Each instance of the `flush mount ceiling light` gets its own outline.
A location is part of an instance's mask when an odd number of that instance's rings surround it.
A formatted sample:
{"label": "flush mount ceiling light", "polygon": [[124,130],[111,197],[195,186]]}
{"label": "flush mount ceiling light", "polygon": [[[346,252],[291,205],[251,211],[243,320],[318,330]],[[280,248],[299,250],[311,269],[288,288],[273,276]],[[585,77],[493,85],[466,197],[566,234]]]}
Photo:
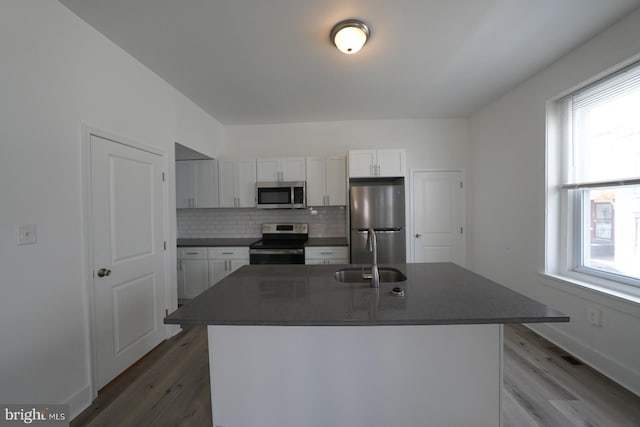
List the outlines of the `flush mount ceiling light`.
{"label": "flush mount ceiling light", "polygon": [[335,46],[342,52],[346,54],[353,54],[359,51],[364,46],[368,39],[370,34],[368,26],[360,20],[354,19],[348,19],[338,23],[331,29],[330,37]]}

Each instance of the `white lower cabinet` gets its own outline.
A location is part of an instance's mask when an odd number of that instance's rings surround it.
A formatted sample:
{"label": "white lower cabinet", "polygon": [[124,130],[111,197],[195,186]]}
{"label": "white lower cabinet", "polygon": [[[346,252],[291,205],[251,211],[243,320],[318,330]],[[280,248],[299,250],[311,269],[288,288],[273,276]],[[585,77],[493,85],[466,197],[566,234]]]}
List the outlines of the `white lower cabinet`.
{"label": "white lower cabinet", "polygon": [[249,251],[248,247],[218,247],[208,248],[204,247],[200,248],[183,247],[178,249],[178,299],[190,299],[195,297],[208,288],[214,285],[231,273],[244,265],[249,265]]}
{"label": "white lower cabinet", "polygon": [[328,246],[324,247],[309,247],[305,248],[305,264],[309,265],[318,264],[348,264],[349,262],[348,247],[344,246]]}
{"label": "white lower cabinet", "polygon": [[249,264],[249,247],[215,247],[208,249],[209,267],[209,287],[214,285],[239,268]]}
{"label": "white lower cabinet", "polygon": [[188,299],[193,298],[198,295],[209,286],[209,273],[207,248],[178,248],[178,299]]}

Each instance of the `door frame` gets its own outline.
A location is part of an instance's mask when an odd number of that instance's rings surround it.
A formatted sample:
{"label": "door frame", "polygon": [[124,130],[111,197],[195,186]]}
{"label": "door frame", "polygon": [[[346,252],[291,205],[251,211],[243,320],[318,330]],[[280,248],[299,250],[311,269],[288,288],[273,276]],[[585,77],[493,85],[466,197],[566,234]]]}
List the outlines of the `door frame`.
{"label": "door frame", "polygon": [[[84,258],[85,317],[86,321],[85,334],[87,341],[89,358],[87,362],[87,368],[89,376],[89,387],[92,401],[98,396],[98,389],[96,327],[93,273],[95,269],[93,262],[93,225],[91,172],[91,137],[95,136],[136,149],[149,152],[160,156],[165,178],[163,189],[163,239],[166,245],[170,235],[169,222],[169,195],[167,169],[168,171],[168,157],[166,152],[160,148],[82,123],[81,128],[82,197]],[[165,246],[163,261],[165,277],[164,289],[165,299],[165,312],[170,306],[170,286],[171,282],[169,252]],[[169,329],[165,328],[165,338],[169,337]]]}
{"label": "door frame", "polygon": [[415,262],[415,252],[413,240],[415,233],[415,219],[414,215],[415,203],[415,198],[413,192],[415,185],[416,173],[435,172],[460,172],[463,185],[463,194],[462,198],[463,206],[463,217],[464,229],[463,233],[464,241],[463,245],[465,253],[465,266],[469,264],[467,259],[469,239],[469,230],[467,216],[467,191],[466,170],[463,168],[457,169],[453,168],[441,169],[419,169],[409,169],[410,181],[406,186],[406,191],[409,191],[411,195],[409,198],[408,220],[407,249],[407,254],[410,254],[410,262]]}

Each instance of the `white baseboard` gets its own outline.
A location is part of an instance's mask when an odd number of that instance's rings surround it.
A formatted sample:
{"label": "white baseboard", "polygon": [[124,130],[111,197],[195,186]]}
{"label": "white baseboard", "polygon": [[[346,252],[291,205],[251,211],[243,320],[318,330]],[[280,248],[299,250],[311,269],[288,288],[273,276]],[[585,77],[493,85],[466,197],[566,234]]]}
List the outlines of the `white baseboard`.
{"label": "white baseboard", "polygon": [[639,396],[640,396],[640,373],[633,369],[584,344],[584,343],[565,333],[555,326],[546,324],[527,324],[526,326],[563,349],[617,383]]}
{"label": "white baseboard", "polygon": [[67,398],[65,403],[69,405],[69,415],[71,421],[76,417],[83,411],[90,406],[92,402],[91,389],[90,385],[86,385],[86,386],[78,391],[68,398]]}

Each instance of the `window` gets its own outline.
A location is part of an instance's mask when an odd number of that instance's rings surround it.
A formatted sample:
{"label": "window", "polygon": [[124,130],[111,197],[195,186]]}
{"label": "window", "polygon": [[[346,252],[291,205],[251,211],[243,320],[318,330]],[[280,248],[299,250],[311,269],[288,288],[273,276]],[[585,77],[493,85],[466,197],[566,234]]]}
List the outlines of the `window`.
{"label": "window", "polygon": [[548,235],[548,243],[559,246],[557,251],[548,251],[547,255],[560,256],[559,272],[573,274],[631,285],[640,286],[640,63],[636,63],[554,102],[550,109],[549,123],[555,136],[547,148],[557,153],[548,157],[548,170],[549,196],[558,198],[555,212],[552,208],[548,220],[557,220],[557,225],[546,228],[555,231],[557,240]]}

